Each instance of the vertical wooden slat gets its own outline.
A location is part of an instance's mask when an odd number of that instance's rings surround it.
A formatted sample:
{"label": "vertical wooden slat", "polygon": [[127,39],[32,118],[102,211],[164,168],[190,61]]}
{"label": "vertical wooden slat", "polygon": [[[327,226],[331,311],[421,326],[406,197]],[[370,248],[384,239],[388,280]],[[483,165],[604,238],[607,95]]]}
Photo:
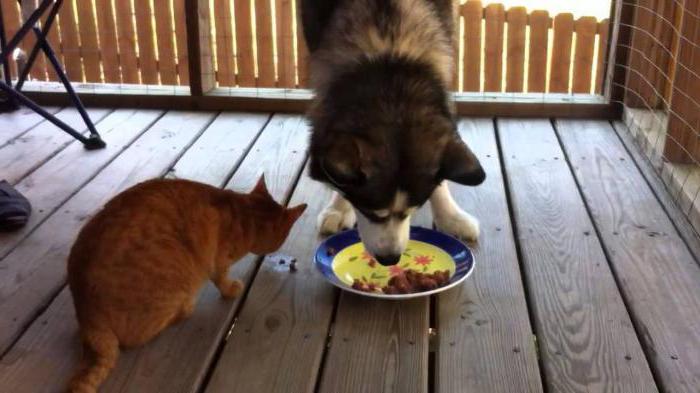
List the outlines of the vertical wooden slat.
{"label": "vertical wooden slat", "polygon": [[104,83],[121,83],[121,73],[119,65],[118,40],[116,22],[114,13],[112,0],[96,0],[96,8],[97,22],[99,33],[104,79]]}
{"label": "vertical wooden slat", "polygon": [[[4,19],[4,23],[6,35],[8,41],[12,38],[19,29],[20,17],[18,6],[16,0],[0,0],[2,3],[2,8]],[[14,61],[10,61],[10,72],[13,79],[17,78],[18,75],[16,63]]]}
{"label": "vertical wooden slat", "polygon": [[482,35],[482,23],[484,16],[484,11],[481,1],[477,0],[470,0],[461,6],[461,12],[464,19],[464,34],[463,83],[462,90],[468,92],[476,92],[481,91],[481,77]]}
{"label": "vertical wooden slat", "polygon": [[252,42],[254,38],[252,30],[250,1],[246,0],[239,0],[234,2],[236,40],[236,46],[237,50],[236,57],[238,72],[237,79],[239,87],[252,87],[256,85],[254,65],[254,56]]}
{"label": "vertical wooden slat", "polygon": [[95,18],[94,5],[92,1],[80,1],[77,8],[79,21],[79,32],[81,44],[81,55],[83,63],[86,82],[101,82],[100,54],[100,48],[98,44],[98,36]]}
{"label": "vertical wooden slat", "polygon": [[606,71],[608,51],[608,42],[610,26],[609,23],[609,19],[605,19],[598,23],[598,35],[599,39],[598,56],[596,70],[595,93],[598,94],[602,94],[603,90],[604,78]]}
{"label": "vertical wooden slat", "polygon": [[673,24],[677,2],[665,2],[654,0],[638,0],[638,6],[636,7],[629,65],[630,70],[627,76],[627,88],[632,91],[625,97],[625,104],[632,107],[657,109],[665,107],[664,95],[666,91],[667,77],[670,58],[669,54],[673,40]]}
{"label": "vertical wooden slat", "polygon": [[525,60],[526,28],[528,16],[525,7],[512,7],[507,11],[508,35],[506,82],[506,92],[523,92],[524,88],[524,66]]}
{"label": "vertical wooden slat", "polygon": [[[44,55],[41,52],[36,58],[30,70],[30,75],[34,80],[45,81],[46,79],[46,67],[47,63]],[[23,22],[29,19],[34,10],[35,10],[39,7],[38,0],[23,0],[20,7]],[[28,55],[36,45],[37,41],[33,32],[29,32],[20,44],[20,46],[26,53]],[[41,27],[41,22],[37,24]]]}
{"label": "vertical wooden slat", "polygon": [[177,68],[179,77],[180,85],[189,85],[189,59],[187,41],[187,35],[185,13],[185,0],[172,0],[174,16],[174,22],[177,50]]}
{"label": "vertical wooden slat", "polygon": [[230,0],[214,0],[214,20],[216,31],[216,48],[217,70],[217,79],[220,86],[230,87],[235,85],[235,62],[233,54],[233,37],[232,22],[233,14]]}
{"label": "vertical wooden slat", "polygon": [[[60,64],[65,64],[63,58],[61,47],[61,43],[59,33],[59,24],[55,21],[53,26],[50,30],[47,37],[49,43],[53,49],[56,56]],[[58,81],[58,77],[52,65],[47,61],[47,77],[49,81]]]}
{"label": "vertical wooden slat", "polygon": [[485,12],[486,27],[485,36],[485,60],[484,91],[489,92],[502,92],[502,86],[503,57],[504,37],[505,13],[503,4],[491,4],[486,7]]}
{"label": "vertical wooden slat", "polygon": [[290,88],[295,86],[295,70],[293,40],[294,39],[293,28],[293,17],[291,0],[276,0],[276,25],[277,29],[276,33],[277,45],[278,73],[278,86],[283,87]]}
{"label": "vertical wooden slat", "polygon": [[571,61],[571,55],[574,24],[573,14],[569,13],[563,13],[557,15],[554,19],[554,34],[552,54],[549,93],[569,93],[569,85]]}
{"label": "vertical wooden slat", "polygon": [[528,92],[538,93],[542,93],[546,92],[547,84],[547,66],[548,40],[550,24],[549,12],[538,10],[532,12],[530,16],[529,61],[528,68]]}
{"label": "vertical wooden slat", "polygon": [[666,140],[664,148],[664,157],[671,162],[682,163],[692,163],[700,159],[700,155],[698,151],[698,139],[700,120],[700,80],[697,76],[700,65],[700,53],[696,46],[700,39],[700,21],[696,16],[700,11],[700,0],[686,0],[682,14],[680,32],[682,38],[678,38],[678,53],[670,112]]}
{"label": "vertical wooden slat", "polygon": [[171,0],[154,0],[154,10],[156,29],[156,39],[158,50],[158,66],[162,85],[177,85],[177,61],[176,57],[174,29],[172,21],[173,14],[170,7]]}
{"label": "vertical wooden slat", "polygon": [[185,0],[185,11],[187,23],[187,44],[189,53],[191,60],[189,63],[189,74],[191,95],[200,97],[216,87],[216,77],[214,65],[213,38],[211,34],[211,22],[210,13],[211,13],[209,0]]}
{"label": "vertical wooden slat", "polygon": [[576,47],[574,57],[573,80],[572,93],[591,93],[591,86],[593,66],[593,60],[595,48],[595,39],[598,27],[597,21],[595,17],[581,17],[575,22],[576,40]]}
{"label": "vertical wooden slat", "polygon": [[77,23],[75,16],[75,5],[74,0],[66,0],[63,5],[59,13],[60,31],[65,70],[68,78],[72,81],[81,82],[84,80],[80,55],[80,46],[78,34]]}
{"label": "vertical wooden slat", "polygon": [[258,78],[258,87],[275,87],[275,70],[273,45],[274,35],[273,31],[272,10],[270,0],[255,0],[256,31]]}
{"label": "vertical wooden slat", "polygon": [[115,7],[118,32],[118,43],[122,76],[123,83],[134,84],[139,84],[139,74],[136,51],[136,37],[132,17],[131,1],[123,0],[114,2]]}
{"label": "vertical wooden slat", "polygon": [[139,67],[141,72],[141,79],[143,84],[159,84],[156,50],[154,43],[154,29],[152,20],[153,12],[150,0],[139,0],[135,5],[134,9],[135,13],[136,29],[138,36]]}
{"label": "vertical wooden slat", "polygon": [[309,54],[303,32],[303,28],[301,22],[300,13],[297,11],[297,64],[298,84],[299,88],[305,88],[309,87],[309,79],[308,68]]}

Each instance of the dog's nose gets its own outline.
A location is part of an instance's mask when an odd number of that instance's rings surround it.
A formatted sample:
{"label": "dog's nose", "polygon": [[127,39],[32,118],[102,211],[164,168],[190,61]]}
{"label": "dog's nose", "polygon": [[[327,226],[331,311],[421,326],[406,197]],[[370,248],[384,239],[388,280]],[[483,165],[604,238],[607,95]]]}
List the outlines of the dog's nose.
{"label": "dog's nose", "polygon": [[392,266],[397,265],[400,260],[401,256],[402,255],[399,254],[395,255],[377,255],[376,258],[379,263],[384,266]]}

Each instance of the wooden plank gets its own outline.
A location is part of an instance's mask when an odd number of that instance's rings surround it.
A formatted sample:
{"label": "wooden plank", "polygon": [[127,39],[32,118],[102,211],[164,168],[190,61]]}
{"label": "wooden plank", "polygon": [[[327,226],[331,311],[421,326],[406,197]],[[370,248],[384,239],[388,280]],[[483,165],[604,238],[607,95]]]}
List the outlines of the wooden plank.
{"label": "wooden plank", "polygon": [[117,193],[137,183],[162,174],[174,163],[184,149],[191,144],[214,118],[214,114],[203,112],[169,112],[127,150],[121,154],[20,244],[1,262],[6,274],[0,277],[0,291],[7,295],[0,300],[0,313],[4,316],[0,321],[0,352],[4,352],[21,332],[52,299],[65,284],[65,261],[74,237],[86,219]]}
{"label": "wooden plank", "polygon": [[274,38],[272,14],[272,9],[270,0],[255,0],[256,33],[258,78],[258,87],[276,87],[275,66],[275,61],[273,48]]}
{"label": "wooden plank", "polygon": [[485,56],[484,73],[484,92],[502,92],[502,86],[503,55],[504,37],[505,13],[503,4],[489,4],[485,9],[485,18],[486,22],[484,56]]}
{"label": "wooden plank", "polygon": [[112,0],[96,0],[96,8],[97,22],[99,29],[100,47],[104,79],[104,83],[121,83],[120,57],[118,51],[118,45],[117,26],[113,9]]}
{"label": "wooden plank", "polygon": [[549,120],[498,120],[499,136],[505,163],[515,222],[533,315],[547,390],[559,392],[600,391],[638,392],[658,392],[635,331],[590,218]]}
{"label": "wooden plank", "polygon": [[[50,30],[48,34],[47,39],[49,43],[54,50],[56,57],[61,65],[65,64],[61,50],[61,41],[59,33],[59,27],[56,21],[53,26]],[[59,80],[54,68],[51,63],[47,60],[47,75],[48,81],[57,81]]]}
{"label": "wooden plank", "polygon": [[595,46],[595,39],[598,28],[597,18],[593,17],[581,17],[575,23],[576,41],[576,45],[574,57],[572,91],[574,93],[580,93],[591,94],[592,90],[591,81],[592,81],[593,61]]}
{"label": "wooden plank", "polygon": [[[31,79],[43,81],[47,80],[46,75],[46,57],[40,52],[30,70]],[[23,24],[31,15],[38,7],[38,2],[35,0],[24,0],[20,6]],[[19,46],[28,54],[36,46],[37,40],[33,32],[28,33]],[[36,25],[41,26],[41,21]]]}
{"label": "wooden plank", "polygon": [[685,213],[679,210],[676,200],[669,192],[666,185],[654,167],[645,154],[641,152],[635,140],[627,126],[620,120],[611,122],[619,138],[653,190],[658,200],[661,202],[675,227],[687,245],[697,261],[700,261],[700,239]]}
{"label": "wooden plank", "polygon": [[77,23],[75,16],[75,0],[66,0],[60,10],[58,15],[59,19],[61,42],[61,52],[64,58],[64,65],[67,76],[69,80],[83,83],[84,79],[80,54],[80,47]]}
{"label": "wooden plank", "polygon": [[177,66],[180,85],[189,85],[189,60],[185,12],[185,0],[178,0],[173,2],[172,1],[174,16],[174,24],[177,49]]}
{"label": "wooden plank", "polygon": [[190,93],[194,96],[201,96],[209,92],[216,87],[216,75],[214,63],[213,39],[211,35],[210,4],[208,0],[187,0],[185,9],[187,20],[187,36],[188,56],[193,60],[189,62]]}
{"label": "wooden plank", "polygon": [[610,27],[609,23],[609,19],[605,19],[598,23],[598,40],[599,44],[598,49],[598,57],[596,67],[595,93],[603,95],[603,89],[605,81],[606,69],[608,64],[607,60],[608,56],[609,34]]}
{"label": "wooden plank", "polygon": [[153,11],[150,0],[138,2],[138,6],[134,6],[137,38],[139,57],[139,66],[141,73],[141,83],[146,84],[158,84],[159,80],[157,59],[155,43],[155,31],[153,23]]}
{"label": "wooden plank", "polygon": [[97,124],[97,129],[107,144],[107,148],[87,152],[80,143],[73,143],[49,160],[35,171],[16,184],[15,188],[31,201],[33,210],[28,222],[24,227],[16,231],[0,235],[0,258],[10,252],[20,241],[26,237],[62,204],[117,156],[162,115],[162,111],[152,110],[133,110],[124,109],[115,111]]}
{"label": "wooden plank", "polygon": [[[42,164],[49,158],[64,148],[69,144],[75,142],[75,139],[51,123],[44,121],[11,143],[0,149],[0,168],[2,168],[2,178],[14,184]],[[77,110],[67,107],[56,114],[59,119],[80,132],[85,132],[87,128]],[[112,110],[100,109],[88,109],[88,114],[96,124]]]}
{"label": "wooden plank", "polygon": [[296,33],[297,45],[297,64],[298,86],[300,88],[309,88],[309,53],[303,32],[300,13],[301,12],[297,11]]}
{"label": "wooden plank", "polygon": [[[3,20],[5,29],[6,37],[8,41],[15,35],[19,28],[21,19],[19,11],[17,0],[0,0],[4,17]],[[18,77],[16,62],[12,61],[10,63],[10,74],[14,80]]]}
{"label": "wooden plank", "polygon": [[[429,353],[430,299],[426,298],[400,302],[390,302],[362,297],[347,293],[341,292],[333,328],[333,334],[326,357],[319,391],[332,393],[356,391],[358,385],[364,387],[375,387],[382,386],[385,391],[406,392],[428,392],[429,377],[428,373]],[[432,220],[429,208],[425,207],[412,218],[412,225],[432,227]],[[354,367],[347,367],[347,363],[353,363]]]}
{"label": "wooden plank", "polygon": [[[293,205],[304,201],[310,204],[306,212],[295,226],[279,252],[297,257],[299,270],[294,274],[290,274],[287,268],[279,265],[276,261],[267,261],[261,265],[260,270],[250,289],[247,300],[224,348],[206,391],[266,392],[271,391],[306,392],[313,391],[327,337],[336,292],[331,286],[317,279],[316,272],[310,261],[316,245],[316,217],[330,196],[329,188],[303,175],[289,204]],[[255,356],[256,362],[240,361]]]}
{"label": "wooden plank", "polygon": [[[316,245],[316,217],[330,196],[330,190],[325,186],[312,180],[307,176],[302,176],[290,203],[292,205],[304,202],[310,203],[309,207],[294,227],[280,251],[298,258],[298,271],[291,275],[287,267],[280,267],[274,260],[263,263],[257,276],[250,289],[247,300],[225,345],[206,390],[208,392],[313,392],[323,354],[336,295],[334,288],[317,277],[317,273],[311,262]],[[255,356],[256,362],[241,361]]]}
{"label": "wooden plank", "polygon": [[[635,17],[631,52],[629,66],[633,71],[628,74],[628,88],[636,93],[627,95],[625,102],[629,107],[659,109],[665,106],[664,97],[669,72],[671,48],[673,44],[676,27],[673,26],[678,2],[666,2],[654,0],[638,0]],[[690,5],[692,1],[688,1],[686,5]]]}
{"label": "wooden plank", "polygon": [[98,33],[95,18],[94,2],[90,1],[81,1],[79,7],[77,7],[78,14],[80,43],[80,52],[83,62],[85,78],[86,82],[101,82],[102,80],[100,61],[101,48],[98,44]]}
{"label": "wooden plank", "polygon": [[552,47],[552,55],[549,88],[549,93],[569,93],[569,85],[570,77],[572,45],[574,26],[574,21],[572,13],[564,13],[556,15],[554,19],[553,32],[554,30],[554,37]]}
{"label": "wooden plank", "polygon": [[156,39],[158,50],[158,68],[160,75],[161,84],[166,85],[178,85],[177,66],[177,59],[174,26],[172,21],[173,13],[170,6],[171,0],[154,0],[154,10]]}
{"label": "wooden plank", "polygon": [[528,79],[528,92],[541,93],[545,93],[547,88],[547,58],[549,42],[550,17],[548,11],[533,11],[530,15],[529,21],[530,27],[529,52]]}
{"label": "wooden plank", "polygon": [[438,296],[437,309],[438,344],[437,357],[436,392],[445,393],[478,392],[482,393],[518,391],[541,392],[542,388],[533,331],[530,324],[509,210],[493,123],[491,119],[464,119],[459,122],[459,133],[478,157],[488,176],[486,182],[477,188],[451,185],[452,194],[459,205],[479,218],[483,234],[475,251],[476,267],[472,276],[461,286]]}
{"label": "wooden plank", "polygon": [[640,337],[664,390],[676,392],[694,392],[700,384],[700,348],[686,343],[700,343],[700,288],[700,267],[637,167],[618,138],[609,122],[598,121],[557,120],[556,124],[559,135],[600,233],[605,248],[619,279],[620,285],[637,326],[644,326]]}
{"label": "wooden plank", "polygon": [[294,20],[292,6],[292,0],[276,0],[276,31],[277,53],[278,75],[278,83],[279,87],[292,88],[296,86],[295,75],[294,49],[293,44],[294,39],[293,24]]}
{"label": "wooden plank", "polygon": [[700,113],[697,106],[700,101],[700,83],[697,72],[700,67],[700,57],[696,53],[700,51],[696,47],[700,39],[700,21],[697,17],[700,12],[700,1],[696,0],[685,1],[680,30],[680,34],[685,38],[679,41],[677,62],[674,75],[672,99],[670,105],[668,129],[664,149],[664,158],[675,163],[696,163],[700,156],[697,125],[700,121]]}
{"label": "wooden plank", "polygon": [[136,52],[136,35],[133,23],[133,12],[130,1],[115,1],[114,4],[116,15],[116,20],[118,31],[118,44],[122,78],[122,83],[132,84],[136,84],[140,83],[137,53]]}
{"label": "wooden plank", "polygon": [[[195,391],[199,375],[206,369],[210,357],[214,354],[219,342],[228,331],[229,315],[233,313],[231,303],[221,301],[218,291],[212,286],[207,286],[191,319],[167,330],[157,339],[142,348],[123,352],[118,365],[100,391]],[[26,332],[7,356],[16,358],[8,368],[0,368],[0,379],[8,386],[21,386],[21,381],[27,374],[36,373],[36,366],[42,364],[42,360],[63,354],[67,364],[44,365],[47,378],[44,383],[49,386],[63,386],[74,371],[80,351],[74,332],[77,328],[73,314],[73,307],[68,289],[64,289],[43,315]],[[221,114],[177,163],[169,174],[221,186],[238,166],[241,160],[267,120],[268,115]],[[188,362],[184,363],[180,356],[168,356],[174,351],[187,355]],[[54,314],[70,316],[68,323],[53,318]],[[157,371],[151,368],[153,359],[159,359]],[[17,348],[24,348],[21,356],[14,357]],[[249,162],[248,167],[256,171],[255,162]],[[210,164],[209,159],[217,160],[215,165]],[[52,329],[45,329],[44,320]],[[275,138],[276,143],[285,138]],[[237,132],[229,132],[233,126]],[[192,367],[194,363],[201,367]]]}
{"label": "wooden plank", "polygon": [[480,0],[470,0],[461,6],[461,12],[464,19],[464,34],[463,83],[462,91],[473,92],[477,92],[481,91],[481,73],[482,43],[482,23],[484,16],[484,12],[482,4]]}
{"label": "wooden plank", "polygon": [[215,0],[214,5],[215,9],[214,20],[216,31],[217,80],[220,87],[232,87],[236,85],[235,74],[235,63],[233,42],[234,41],[232,25],[233,17],[231,3],[229,0]]}
{"label": "wooden plank", "polygon": [[506,92],[517,92],[522,93],[524,90],[524,76],[525,56],[526,34],[526,27],[528,19],[527,11],[525,7],[512,7],[507,11],[508,33],[506,88]]}
{"label": "wooden plank", "polygon": [[254,54],[252,45],[253,39],[251,6],[248,0],[234,2],[236,42],[236,59],[238,72],[237,81],[239,87],[254,87],[256,84],[254,69]]}
{"label": "wooden plank", "polygon": [[[21,107],[19,110],[7,113],[0,114],[0,130],[4,130],[0,134],[0,148],[44,121],[45,119],[32,110],[26,107]],[[44,107],[43,109],[52,114],[58,113],[61,109],[60,107]]]}

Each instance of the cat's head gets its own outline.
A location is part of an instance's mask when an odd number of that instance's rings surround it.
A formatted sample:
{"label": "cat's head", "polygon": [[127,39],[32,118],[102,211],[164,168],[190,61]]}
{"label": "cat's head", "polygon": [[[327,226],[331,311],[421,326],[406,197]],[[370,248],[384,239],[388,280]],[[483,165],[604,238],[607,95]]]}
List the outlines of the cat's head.
{"label": "cat's head", "polygon": [[265,183],[264,175],[260,177],[256,186],[248,195],[253,210],[251,213],[255,215],[257,232],[252,252],[259,255],[273,252],[280,248],[283,243],[286,239],[293,225],[301,216],[308,206],[303,204],[290,208],[288,208],[276,202],[269,192]]}

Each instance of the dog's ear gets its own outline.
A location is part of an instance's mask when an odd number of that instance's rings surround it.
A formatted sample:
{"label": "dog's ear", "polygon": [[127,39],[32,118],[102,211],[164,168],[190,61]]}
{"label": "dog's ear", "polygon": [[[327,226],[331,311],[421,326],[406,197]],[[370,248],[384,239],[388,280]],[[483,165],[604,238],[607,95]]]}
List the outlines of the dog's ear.
{"label": "dog's ear", "polygon": [[442,179],[453,181],[460,184],[472,186],[480,185],[485,180],[486,176],[484,171],[478,159],[463,141],[458,136],[451,138],[446,145],[442,156],[441,167],[439,174]]}
{"label": "dog's ear", "polygon": [[363,142],[351,135],[345,134],[339,134],[335,136],[320,160],[320,165],[322,170],[327,177],[329,181],[337,186],[359,186],[367,180],[368,172],[362,156],[366,154],[363,147]]}

